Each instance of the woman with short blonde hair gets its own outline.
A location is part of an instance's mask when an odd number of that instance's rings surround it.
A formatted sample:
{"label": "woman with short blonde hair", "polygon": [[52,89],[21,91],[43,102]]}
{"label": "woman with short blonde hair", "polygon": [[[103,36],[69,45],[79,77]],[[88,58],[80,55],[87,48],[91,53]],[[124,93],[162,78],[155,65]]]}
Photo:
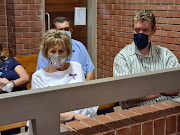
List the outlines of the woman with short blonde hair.
{"label": "woman with short blonde hair", "polygon": [[[81,82],[85,81],[84,73],[80,63],[73,61],[68,62],[66,61],[71,54],[72,52],[72,45],[71,38],[64,31],[52,29],[52,30],[47,31],[44,36],[40,47],[44,57],[48,60],[50,64],[46,67],[35,72],[32,76],[32,80],[31,89],[34,89],[47,87],[60,85],[72,83]],[[88,117],[92,117],[96,114],[98,107],[97,105],[96,107],[92,107],[65,113],[60,114],[60,121],[63,122],[76,119],[76,120],[80,120]]]}

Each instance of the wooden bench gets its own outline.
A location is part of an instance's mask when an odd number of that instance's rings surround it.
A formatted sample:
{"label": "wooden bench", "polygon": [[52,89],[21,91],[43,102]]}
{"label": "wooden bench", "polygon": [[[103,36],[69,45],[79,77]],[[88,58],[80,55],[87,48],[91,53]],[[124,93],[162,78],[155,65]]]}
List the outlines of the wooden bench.
{"label": "wooden bench", "polygon": [[23,66],[21,67],[25,67],[24,68],[28,74],[30,78],[30,82],[27,84],[27,88],[30,89],[31,88],[31,84],[32,74],[36,71],[36,67],[38,58],[38,55],[29,55],[25,56],[19,56],[13,57]]}

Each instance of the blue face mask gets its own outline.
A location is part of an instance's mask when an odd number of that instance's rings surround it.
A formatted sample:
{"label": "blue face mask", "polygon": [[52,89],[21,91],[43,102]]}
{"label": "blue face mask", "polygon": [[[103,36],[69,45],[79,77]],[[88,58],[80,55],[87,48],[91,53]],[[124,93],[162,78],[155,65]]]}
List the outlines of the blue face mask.
{"label": "blue face mask", "polygon": [[139,34],[134,34],[134,42],[138,49],[141,50],[147,47],[148,45],[148,35],[146,35],[142,33],[137,33]]}
{"label": "blue face mask", "polygon": [[67,31],[65,31],[68,35],[71,39],[71,32]]}

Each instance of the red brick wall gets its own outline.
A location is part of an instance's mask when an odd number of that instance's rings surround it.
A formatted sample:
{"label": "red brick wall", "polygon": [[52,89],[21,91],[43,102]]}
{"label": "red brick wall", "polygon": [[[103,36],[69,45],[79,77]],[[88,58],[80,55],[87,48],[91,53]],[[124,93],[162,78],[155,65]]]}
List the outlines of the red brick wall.
{"label": "red brick wall", "polygon": [[119,51],[126,45],[132,42],[132,20],[136,12],[140,10],[151,10],[156,17],[157,25],[157,31],[155,35],[152,40],[153,40],[155,44],[163,46],[169,48],[180,60],[180,4],[180,0],[98,0],[97,19],[97,29],[98,27],[97,34],[97,52],[98,60],[97,62],[98,78],[110,77],[113,76],[113,62],[114,58]]}
{"label": "red brick wall", "polygon": [[4,38],[3,36],[5,35],[0,34],[0,40],[3,45],[3,47],[8,47],[10,51],[11,56],[37,54],[39,51],[39,44],[41,40],[42,36],[43,26],[43,15],[42,0],[0,0],[0,6],[4,7],[3,14],[4,18],[2,22],[5,30],[4,30],[6,34]]}
{"label": "red brick wall", "polygon": [[0,43],[4,46],[2,47],[6,47],[7,49],[8,45],[8,42],[7,33],[8,35],[7,30],[7,23],[6,8],[6,1],[4,0],[0,0],[0,19],[1,17],[0,22]]}
{"label": "red brick wall", "polygon": [[124,110],[117,112],[110,113],[105,115],[100,115],[93,117],[95,118],[90,118],[84,119],[80,121],[76,121],[68,122],[64,124],[61,124],[61,126],[68,130],[66,134],[79,135],[79,133],[82,135],[90,135],[94,134],[99,135],[179,135],[180,133],[180,104],[170,101],[165,101],[163,102],[154,104],[141,107],[132,108],[128,110]]}

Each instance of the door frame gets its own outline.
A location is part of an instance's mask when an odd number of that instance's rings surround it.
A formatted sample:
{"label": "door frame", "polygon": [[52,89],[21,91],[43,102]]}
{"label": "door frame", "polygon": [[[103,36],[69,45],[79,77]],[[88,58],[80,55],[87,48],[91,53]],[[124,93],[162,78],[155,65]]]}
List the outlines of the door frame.
{"label": "door frame", "polygon": [[87,27],[87,36],[88,52],[95,67],[94,74],[95,72],[95,78],[97,78],[97,0],[87,0],[87,22],[88,20]]}

